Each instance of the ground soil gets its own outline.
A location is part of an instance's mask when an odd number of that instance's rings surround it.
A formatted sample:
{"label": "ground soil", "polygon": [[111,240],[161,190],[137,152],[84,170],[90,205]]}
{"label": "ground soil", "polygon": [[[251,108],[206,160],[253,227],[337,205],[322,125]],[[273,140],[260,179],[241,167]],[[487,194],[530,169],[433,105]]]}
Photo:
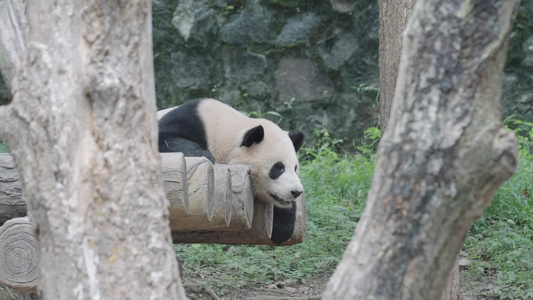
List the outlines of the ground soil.
{"label": "ground soil", "polygon": [[321,299],[321,295],[325,288],[328,280],[328,277],[320,277],[304,283],[298,282],[273,282],[266,285],[262,285],[254,286],[243,289],[237,291],[229,292],[228,295],[216,294],[214,291],[195,280],[185,280],[185,286],[187,294],[190,299],[215,300],[221,299],[230,300],[277,300],[292,299],[290,300],[317,299]]}
{"label": "ground soil", "polygon": [[[326,287],[329,277],[320,277],[304,283],[298,282],[275,282],[265,285],[259,285],[224,294],[218,294],[210,288],[205,286],[202,282],[195,279],[189,280],[185,279],[185,286],[188,296],[191,300],[195,299],[210,300],[289,300],[302,300],[307,299],[311,300],[320,299],[322,294]],[[477,299],[461,295],[456,300],[495,300],[491,298],[481,298]],[[469,292],[465,289],[461,289],[461,292]]]}

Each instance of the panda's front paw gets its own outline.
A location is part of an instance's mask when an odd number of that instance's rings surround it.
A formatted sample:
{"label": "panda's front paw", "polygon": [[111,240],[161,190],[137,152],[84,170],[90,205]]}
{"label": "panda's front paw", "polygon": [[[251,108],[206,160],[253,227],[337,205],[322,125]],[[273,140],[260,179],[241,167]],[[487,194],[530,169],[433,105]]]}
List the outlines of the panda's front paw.
{"label": "panda's front paw", "polygon": [[289,240],[293,234],[295,225],[296,217],[296,211],[297,209],[296,202],[293,202],[291,208],[282,208],[274,206],[273,228],[271,238],[272,242],[279,245]]}

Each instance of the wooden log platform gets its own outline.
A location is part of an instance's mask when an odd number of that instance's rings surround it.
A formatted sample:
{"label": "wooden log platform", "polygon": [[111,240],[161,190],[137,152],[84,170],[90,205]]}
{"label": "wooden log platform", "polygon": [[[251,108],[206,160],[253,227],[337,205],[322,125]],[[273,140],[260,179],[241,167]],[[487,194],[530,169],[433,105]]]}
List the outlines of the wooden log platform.
{"label": "wooden log platform", "polygon": [[[233,244],[272,244],[269,239],[272,231],[272,207],[263,203],[255,203],[252,190],[249,168],[245,166],[213,164],[207,159],[202,157],[185,157],[180,153],[161,153],[162,165],[162,177],[165,193],[170,203],[169,211],[170,227],[176,242],[226,243]],[[0,154],[0,225],[15,217],[22,217],[26,215],[26,207],[23,199],[21,183],[12,158],[9,154]],[[295,233],[289,243],[299,243],[303,241],[306,223],[304,195],[298,200],[298,216]]]}
{"label": "wooden log platform", "polygon": [[[205,158],[186,158],[180,153],[162,153],[162,178],[166,196],[169,200],[169,222],[174,243],[260,244],[274,245],[270,240],[273,224],[273,205],[254,201],[249,168],[245,166],[212,164]],[[39,257],[38,242],[28,218],[26,216],[26,207],[23,199],[21,182],[12,158],[9,154],[0,154],[0,226],[0,283],[22,292],[30,293],[36,291]],[[294,235],[282,245],[290,245],[303,242],[305,237],[306,219],[305,193],[297,199],[297,214]]]}

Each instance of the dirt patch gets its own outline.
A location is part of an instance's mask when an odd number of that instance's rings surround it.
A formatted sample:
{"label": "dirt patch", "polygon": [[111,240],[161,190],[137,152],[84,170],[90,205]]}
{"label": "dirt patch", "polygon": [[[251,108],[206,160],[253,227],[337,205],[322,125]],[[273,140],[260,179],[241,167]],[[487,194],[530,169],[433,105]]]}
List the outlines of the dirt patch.
{"label": "dirt patch", "polygon": [[277,300],[290,299],[294,300],[303,299],[321,299],[321,296],[327,284],[328,277],[322,277],[313,279],[304,283],[287,280],[280,282],[274,282],[267,285],[259,285],[236,291],[230,295],[218,295],[208,287],[195,280],[191,281],[187,280],[185,286],[187,294],[190,299],[218,300],[219,299],[244,300]]}

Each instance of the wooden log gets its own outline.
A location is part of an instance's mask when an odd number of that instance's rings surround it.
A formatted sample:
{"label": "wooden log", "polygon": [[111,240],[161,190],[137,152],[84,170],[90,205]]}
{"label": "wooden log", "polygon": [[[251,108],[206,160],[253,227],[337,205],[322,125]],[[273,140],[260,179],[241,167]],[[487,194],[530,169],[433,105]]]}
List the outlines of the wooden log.
{"label": "wooden log", "polygon": [[283,245],[291,245],[301,243],[303,243],[305,239],[307,223],[307,216],[306,197],[305,193],[296,200],[297,206],[296,218],[294,231],[289,241],[282,244]]}
{"label": "wooden log", "polygon": [[22,217],[26,215],[26,208],[25,203],[22,197],[22,189],[21,182],[19,179],[19,174],[15,167],[12,157],[8,154],[0,154],[0,224],[4,224],[7,220],[18,217]]}
{"label": "wooden log", "polygon": [[161,153],[163,186],[166,196],[170,203],[169,210],[170,228],[175,227],[177,224],[179,216],[181,216],[189,214],[188,188],[187,181],[187,172],[185,159],[182,153]]}
{"label": "wooden log", "polygon": [[211,227],[215,229],[226,229],[230,224],[232,216],[232,185],[230,167],[229,165],[214,164],[214,171],[215,182],[214,195],[214,209],[213,216],[210,223]]}
{"label": "wooden log", "polygon": [[[272,223],[272,206],[256,202],[254,209],[254,215],[251,228],[246,230],[238,231],[196,231],[188,232],[172,231],[173,243],[202,243],[229,244],[233,245],[240,244],[271,245],[275,245],[270,239],[272,227],[268,223],[266,219],[270,219]],[[303,242],[305,237],[306,219],[306,207],[305,194],[296,199],[297,205],[296,223],[294,232],[290,239],[282,244],[282,246],[298,244]]]}
{"label": "wooden log", "polygon": [[[270,239],[272,227],[272,207],[264,207],[259,204],[254,204],[250,175],[248,167],[236,165],[212,165],[210,161],[204,158],[184,158],[181,153],[162,153],[162,176],[167,197],[170,201],[170,225],[177,242],[194,242],[196,235],[199,243],[252,244],[271,244]],[[0,154],[0,219],[2,223],[14,217],[24,216],[26,214],[24,202],[21,197],[21,187],[18,173],[14,167],[12,157],[7,154]],[[302,242],[305,236],[306,218],[305,201],[297,199],[298,204],[297,217],[295,232],[290,240],[284,244],[288,245]],[[206,231],[238,231],[239,234],[228,233],[224,234],[213,233],[207,235]],[[181,231],[192,232],[187,234],[177,234]],[[231,203],[227,202],[229,196]]]}
{"label": "wooden log", "polygon": [[174,216],[175,221],[171,226],[172,230],[186,231],[197,230],[209,230],[210,222],[213,216],[214,200],[214,171],[212,162],[204,157],[186,157],[187,178],[189,205],[189,213],[184,215]]}
{"label": "wooden log", "polygon": [[28,217],[16,218],[7,221],[4,225],[0,227],[0,283],[23,292],[35,292],[38,277],[39,251],[39,246]]}
{"label": "wooden log", "polygon": [[248,167],[237,165],[232,165],[230,169],[232,185],[231,188],[232,193],[231,208],[231,222],[227,229],[228,230],[244,230],[252,228],[252,221],[254,214],[254,200],[250,174]]}

